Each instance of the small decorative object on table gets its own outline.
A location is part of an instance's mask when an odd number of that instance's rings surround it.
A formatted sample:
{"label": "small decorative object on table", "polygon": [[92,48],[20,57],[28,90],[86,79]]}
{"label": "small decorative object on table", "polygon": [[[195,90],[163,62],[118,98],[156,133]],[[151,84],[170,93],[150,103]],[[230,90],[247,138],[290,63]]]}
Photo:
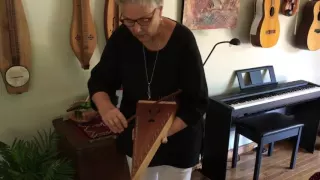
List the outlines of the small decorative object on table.
{"label": "small decorative object on table", "polygon": [[78,123],[82,123],[89,122],[94,117],[98,115],[98,113],[91,108],[91,104],[89,100],[89,97],[87,97],[86,100],[82,100],[74,102],[66,111],[70,114],[68,114],[68,119],[72,120]]}
{"label": "small decorative object on table", "polygon": [[82,130],[85,134],[87,136],[93,141],[95,139],[106,137],[108,138],[112,135],[113,135],[112,131],[108,128],[102,120],[101,117],[98,112],[92,109],[90,104],[89,97],[84,101],[78,101],[74,103],[67,109],[68,114],[68,119],[74,121],[76,126]]}

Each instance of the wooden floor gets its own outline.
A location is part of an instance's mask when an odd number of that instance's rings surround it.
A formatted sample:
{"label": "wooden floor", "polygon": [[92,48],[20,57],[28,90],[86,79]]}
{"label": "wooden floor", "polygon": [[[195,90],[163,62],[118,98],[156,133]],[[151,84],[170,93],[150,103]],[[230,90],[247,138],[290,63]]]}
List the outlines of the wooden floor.
{"label": "wooden floor", "polygon": [[[316,172],[320,172],[320,137],[318,137],[316,150],[314,154],[308,153],[300,149],[297,157],[296,166],[294,170],[289,169],[292,147],[288,142],[284,142],[276,143],[275,146],[273,155],[268,158],[265,154],[262,159],[262,163],[260,171],[260,180],[307,180]],[[234,169],[230,169],[232,163],[228,161],[227,180],[252,180],[255,160],[255,151],[244,154],[242,154],[236,168]],[[192,180],[210,180],[204,177],[196,171],[193,174]]]}

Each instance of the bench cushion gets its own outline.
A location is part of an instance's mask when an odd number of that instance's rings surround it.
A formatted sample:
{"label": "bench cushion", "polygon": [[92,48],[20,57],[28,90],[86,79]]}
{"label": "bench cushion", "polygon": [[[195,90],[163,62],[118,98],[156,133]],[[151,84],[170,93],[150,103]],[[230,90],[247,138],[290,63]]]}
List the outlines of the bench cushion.
{"label": "bench cushion", "polygon": [[240,119],[240,120],[236,122],[236,125],[244,128],[249,130],[253,133],[258,134],[262,136],[265,136],[289,130],[295,128],[303,126],[304,125],[296,120],[295,120],[293,116],[289,116],[279,113],[263,113],[265,114],[260,114],[258,115]]}

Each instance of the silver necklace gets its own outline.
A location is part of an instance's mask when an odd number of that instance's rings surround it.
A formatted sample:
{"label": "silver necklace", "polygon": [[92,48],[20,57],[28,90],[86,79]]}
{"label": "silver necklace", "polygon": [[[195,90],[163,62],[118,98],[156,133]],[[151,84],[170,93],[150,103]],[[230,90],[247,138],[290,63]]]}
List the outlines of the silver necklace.
{"label": "silver necklace", "polygon": [[[146,77],[148,85],[148,91],[147,93],[149,101],[151,98],[151,90],[150,86],[152,82],[155,68],[156,64],[158,58],[159,50],[157,51],[156,58],[155,60],[153,69],[150,81],[149,80],[147,66],[145,51],[144,45],[142,45],[143,49],[144,58],[145,66]],[[159,47],[159,44],[158,45]]]}

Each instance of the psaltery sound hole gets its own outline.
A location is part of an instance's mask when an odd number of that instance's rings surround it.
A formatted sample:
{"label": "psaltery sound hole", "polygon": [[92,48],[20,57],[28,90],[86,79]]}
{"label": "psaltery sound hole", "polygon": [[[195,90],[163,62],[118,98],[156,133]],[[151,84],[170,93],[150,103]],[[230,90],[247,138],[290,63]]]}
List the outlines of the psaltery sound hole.
{"label": "psaltery sound hole", "polygon": [[149,115],[151,118],[147,121],[151,123],[155,122],[155,119],[153,117],[157,115],[159,112],[160,114],[160,108],[153,108],[148,110],[149,114]]}

